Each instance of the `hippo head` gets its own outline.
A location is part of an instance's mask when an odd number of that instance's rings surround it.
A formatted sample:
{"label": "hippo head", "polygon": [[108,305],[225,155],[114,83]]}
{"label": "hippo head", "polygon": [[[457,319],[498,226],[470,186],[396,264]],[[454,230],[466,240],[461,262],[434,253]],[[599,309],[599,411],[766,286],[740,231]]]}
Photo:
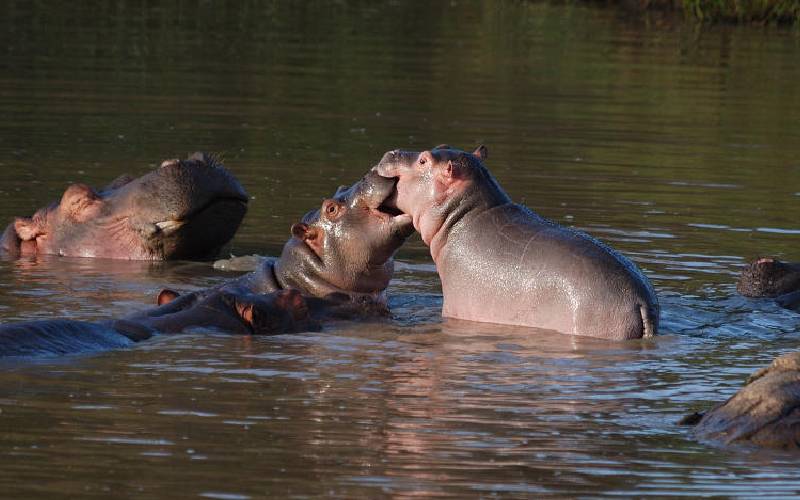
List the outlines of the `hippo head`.
{"label": "hippo head", "polygon": [[463,202],[491,204],[508,201],[507,197],[482,162],[488,155],[487,147],[481,145],[471,154],[443,144],[431,150],[419,152],[396,150],[387,152],[373,170],[382,176],[397,179],[395,205],[399,210],[412,216],[414,226],[420,233],[424,242],[429,245],[456,207],[464,207]]}
{"label": "hippo head", "polygon": [[800,264],[787,263],[771,258],[762,258],[754,261],[745,268],[737,284],[737,289],[742,296],[753,297],[777,297],[800,289]]}
{"label": "hippo head", "polygon": [[70,256],[148,260],[204,258],[211,257],[232,238],[246,211],[248,196],[240,184],[214,157],[196,152],[186,160],[166,160],[158,169],[136,179],[123,175],[98,192],[85,184],[73,184],[66,189],[60,201],[38,211],[31,217],[19,217],[7,228],[2,241],[3,249],[12,254],[51,254]]}
{"label": "hippo head", "polygon": [[162,316],[154,321],[155,325],[165,331],[180,331],[192,326],[215,327],[228,332],[261,335],[270,335],[310,330],[316,327],[311,319],[308,305],[301,293],[295,290],[280,290],[267,294],[238,294],[222,291],[216,291],[192,307],[175,314]]}
{"label": "hippo head", "polygon": [[383,292],[393,273],[393,254],[413,231],[410,215],[401,214],[396,210],[386,208],[385,203],[394,193],[395,181],[371,172],[350,188],[341,187],[333,197],[323,201],[321,208],[305,215],[301,222],[291,226],[292,237],[286,244],[280,258],[276,264],[276,271],[289,286],[305,290],[312,295],[323,296],[334,291],[374,294]]}

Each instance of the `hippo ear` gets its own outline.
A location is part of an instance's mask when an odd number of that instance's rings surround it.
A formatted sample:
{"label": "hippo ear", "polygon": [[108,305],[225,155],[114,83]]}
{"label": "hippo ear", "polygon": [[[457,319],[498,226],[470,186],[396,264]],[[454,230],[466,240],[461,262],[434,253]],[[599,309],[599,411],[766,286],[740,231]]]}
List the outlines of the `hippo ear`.
{"label": "hippo ear", "polygon": [[241,318],[248,324],[252,326],[253,322],[254,312],[254,305],[248,302],[246,303],[238,301],[236,303],[236,308]]}
{"label": "hippo ear", "polygon": [[322,247],[322,233],[317,227],[311,226],[304,223],[297,223],[292,226],[291,231],[293,236],[305,242],[318,256],[321,255]]}
{"label": "hippo ear", "polygon": [[179,293],[173,290],[169,289],[163,289],[158,293],[157,300],[157,305],[161,306],[162,305],[169,303],[179,297]]}
{"label": "hippo ear", "polygon": [[477,147],[473,153],[473,155],[477,157],[479,160],[483,161],[487,159],[488,157],[488,150],[486,146],[482,144]]}
{"label": "hippo ear", "polygon": [[334,195],[335,198],[344,192],[346,192],[349,188],[349,186],[345,185],[340,185],[337,189]]}
{"label": "hippo ear", "polygon": [[450,145],[446,144],[441,144],[437,146],[433,149],[452,149],[452,147]]}
{"label": "hippo ear", "polygon": [[14,229],[19,239],[23,241],[29,241],[44,233],[41,227],[34,219],[25,217],[17,217],[14,222]]}

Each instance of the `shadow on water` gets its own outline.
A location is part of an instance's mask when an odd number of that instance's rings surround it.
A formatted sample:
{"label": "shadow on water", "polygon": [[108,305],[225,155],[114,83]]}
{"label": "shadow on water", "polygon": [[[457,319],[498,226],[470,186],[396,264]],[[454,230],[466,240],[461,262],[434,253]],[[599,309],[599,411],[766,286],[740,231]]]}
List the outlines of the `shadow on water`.
{"label": "shadow on water", "polygon": [[[442,320],[439,280],[419,238],[403,247],[389,295],[393,316],[381,322],[335,324],[320,333],[258,338],[200,335],[162,337],[126,350],[0,368],[0,489],[11,497],[202,496],[212,498],[295,496],[659,495],[797,495],[796,456],[748,450],[722,450],[697,442],[675,422],[686,413],[705,408],[733,393],[750,372],[798,346],[800,314],[735,295],[734,280],[747,260],[763,254],[797,260],[797,207],[800,200],[800,97],[797,35],[775,28],[655,26],[620,18],[602,9],[532,2],[97,2],[57,5],[7,0],[0,29],[0,224],[57,199],[70,181],[102,185],[124,172],[140,175],[164,159],[201,149],[225,152],[225,162],[252,195],[249,214],[228,252],[277,254],[293,222],[341,184],[352,183],[389,148],[489,144],[489,166],[513,197],[549,218],[594,234],[634,259],[654,282],[662,304],[662,335],[652,340],[609,343],[539,331]],[[160,287],[189,290],[213,285],[231,276],[205,265],[44,258],[0,262],[0,320],[11,321],[57,317],[88,320],[117,317],[152,304]]]}

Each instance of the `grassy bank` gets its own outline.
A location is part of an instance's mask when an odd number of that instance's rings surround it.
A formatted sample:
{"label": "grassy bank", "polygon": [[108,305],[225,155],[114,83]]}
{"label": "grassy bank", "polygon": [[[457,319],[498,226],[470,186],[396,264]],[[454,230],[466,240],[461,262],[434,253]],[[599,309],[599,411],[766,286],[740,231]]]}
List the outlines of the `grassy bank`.
{"label": "grassy bank", "polygon": [[761,23],[767,24],[774,23],[780,24],[797,23],[800,18],[800,0],[620,0],[616,1],[610,0],[609,4],[619,3],[626,8],[643,11],[657,10],[662,11],[673,11],[681,13],[687,18],[708,22]]}

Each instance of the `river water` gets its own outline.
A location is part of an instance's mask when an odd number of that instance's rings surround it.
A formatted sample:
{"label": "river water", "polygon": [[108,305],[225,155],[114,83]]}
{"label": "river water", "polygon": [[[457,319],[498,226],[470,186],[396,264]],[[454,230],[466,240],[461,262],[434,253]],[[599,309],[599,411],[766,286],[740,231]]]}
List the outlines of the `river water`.
{"label": "river water", "polygon": [[[293,222],[341,185],[356,180],[390,148],[427,148],[443,142],[469,149],[483,142],[490,148],[489,166],[512,196],[550,219],[585,230],[611,244],[636,261],[652,279],[663,307],[661,335],[654,340],[608,343],[534,330],[441,320],[438,277],[418,237],[402,248],[389,296],[394,316],[386,322],[332,324],[320,333],[254,338],[196,334],[155,339],[134,349],[0,365],[0,495],[12,498],[255,498],[271,496],[404,497],[663,495],[799,495],[798,455],[699,444],[676,420],[732,395],[750,372],[800,345],[800,315],[735,295],[735,280],[745,261],[763,254],[798,260],[800,175],[800,39],[796,31],[752,26],[699,28],[658,17],[628,18],[611,9],[488,0],[448,2],[87,2],[50,5],[17,1],[0,1],[0,220],[30,214],[77,181],[100,186],[124,172],[142,174],[165,159],[197,150],[219,151],[252,196],[249,213],[229,252],[277,254]],[[41,258],[0,263],[0,320],[113,318],[151,305],[159,288],[197,289],[231,278],[203,263],[150,263]]]}

